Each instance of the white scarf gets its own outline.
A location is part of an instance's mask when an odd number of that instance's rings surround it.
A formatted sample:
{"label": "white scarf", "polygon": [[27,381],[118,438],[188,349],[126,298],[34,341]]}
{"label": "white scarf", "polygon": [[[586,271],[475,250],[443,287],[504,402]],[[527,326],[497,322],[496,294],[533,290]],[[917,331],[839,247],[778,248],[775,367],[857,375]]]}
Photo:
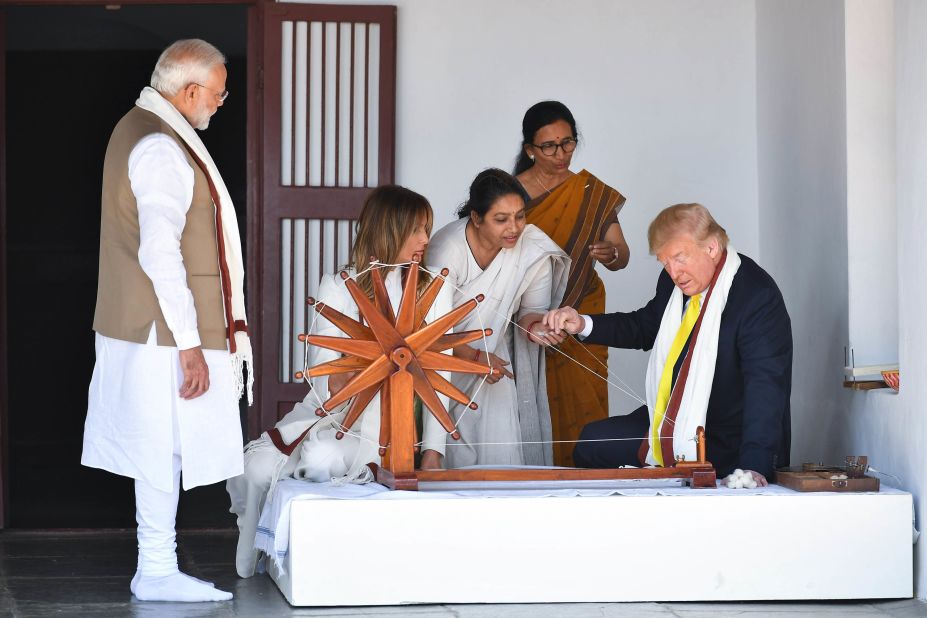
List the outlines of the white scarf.
{"label": "white scarf", "polygon": [[[721,319],[732,283],[741,263],[740,257],[732,246],[728,245],[726,261],[717,279],[702,321],[694,351],[690,349],[687,354],[693,354],[673,433],[673,451],[675,455],[684,455],[687,461],[694,461],[697,457],[696,445],[693,439],[698,426],[705,426],[708,405],[714,376]],[[684,304],[683,292],[675,286],[665,309],[648,365],[646,377],[646,392],[648,410],[652,426],[659,384],[670,348],[682,321]],[[647,464],[653,465],[657,463],[653,455],[652,430],[647,432],[650,445],[646,459]],[[663,465],[673,465],[671,460]]]}
{"label": "white scarf", "polygon": [[[236,215],[232,200],[227,188],[214,162],[205,146],[190,124],[171,103],[153,88],[145,86],[136,102],[137,106],[156,115],[169,125],[206,166],[206,171],[217,191],[220,203],[222,224],[225,254],[230,279],[232,319],[247,322],[243,289],[244,271],[241,244]],[[247,390],[249,406],[253,400],[253,362],[251,345],[247,332],[234,332],[236,351],[231,358],[239,399],[245,389],[243,371],[246,364],[248,369]]]}

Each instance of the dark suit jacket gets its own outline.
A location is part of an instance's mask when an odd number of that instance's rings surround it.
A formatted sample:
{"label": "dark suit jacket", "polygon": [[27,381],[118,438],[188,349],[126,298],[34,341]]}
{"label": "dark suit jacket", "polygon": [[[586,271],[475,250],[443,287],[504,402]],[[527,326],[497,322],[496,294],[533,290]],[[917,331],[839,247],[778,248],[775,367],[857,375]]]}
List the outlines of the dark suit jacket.
{"label": "dark suit jacket", "polygon": [[[741,265],[733,280],[721,321],[716,366],[706,418],[707,456],[722,476],[736,468],[751,469],[771,478],[775,467],[788,465],[790,446],[790,401],[792,358],[792,340],[790,319],[781,294],[773,279],[751,259],[741,254]],[[617,313],[592,316],[593,330],[584,341],[623,348],[649,350],[653,346],[665,308],[675,285],[664,270],[659,277],[654,298],[641,309],[628,313]],[[674,380],[684,357],[682,353],[674,372]]]}

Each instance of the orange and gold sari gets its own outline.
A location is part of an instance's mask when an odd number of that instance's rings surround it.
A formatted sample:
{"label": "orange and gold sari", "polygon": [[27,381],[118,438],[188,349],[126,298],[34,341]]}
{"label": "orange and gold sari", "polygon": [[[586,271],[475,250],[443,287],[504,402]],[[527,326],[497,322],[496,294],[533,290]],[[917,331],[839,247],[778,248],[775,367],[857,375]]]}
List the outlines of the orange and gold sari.
{"label": "orange and gold sari", "polygon": [[[537,197],[529,203],[526,211],[528,223],[536,225],[560,246],[572,259],[571,268],[562,306],[572,306],[582,314],[597,314],[605,311],[605,291],[603,282],[595,271],[595,261],[588,249],[589,245],[602,239],[610,224],[617,222],[617,214],[625,202],[624,196],[584,170],[557,186],[552,192]],[[584,424],[608,417],[607,369],[608,351],[606,346],[580,345],[574,338],[567,338],[560,347],[565,354],[594,370],[593,374],[558,352],[549,350],[546,361],[546,375],[553,433],[554,465],[573,466],[572,455],[573,443],[560,441],[576,441]]]}

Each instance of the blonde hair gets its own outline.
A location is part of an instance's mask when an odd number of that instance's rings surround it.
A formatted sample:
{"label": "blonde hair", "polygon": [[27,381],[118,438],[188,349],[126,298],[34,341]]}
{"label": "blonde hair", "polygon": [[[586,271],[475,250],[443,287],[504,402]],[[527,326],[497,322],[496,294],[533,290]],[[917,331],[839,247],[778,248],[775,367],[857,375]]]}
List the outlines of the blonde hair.
{"label": "blonde hair", "polygon": [[164,95],[171,97],[191,83],[201,83],[208,80],[210,72],[215,66],[226,64],[226,58],[218,49],[211,44],[201,39],[183,39],[175,42],[165,49],[160,56],[153,71],[150,82],[151,87]]}
{"label": "blonde hair", "polygon": [[[351,254],[351,260],[347,267],[360,271],[366,270],[372,256],[382,263],[395,263],[404,244],[414,231],[419,221],[424,219],[426,230],[430,237],[433,223],[433,213],[429,203],[425,197],[409,189],[396,185],[386,185],[374,189],[365,201],[357,225],[356,235]],[[368,296],[372,296],[373,285],[369,272],[358,276],[358,283]],[[418,288],[419,294],[430,279],[426,273],[420,271]]]}
{"label": "blonde hair", "polygon": [[721,250],[726,249],[729,241],[728,236],[724,228],[720,226],[712,216],[706,207],[697,203],[686,203],[670,206],[661,211],[651,223],[648,229],[649,254],[655,255],[666,242],[681,234],[690,234],[699,245],[703,245],[712,237],[717,238]]}

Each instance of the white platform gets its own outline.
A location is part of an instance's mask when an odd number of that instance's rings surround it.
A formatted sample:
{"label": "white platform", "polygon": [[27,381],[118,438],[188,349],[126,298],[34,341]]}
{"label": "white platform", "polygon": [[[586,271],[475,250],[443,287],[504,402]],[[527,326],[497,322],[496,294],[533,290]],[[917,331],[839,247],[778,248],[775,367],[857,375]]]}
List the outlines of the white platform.
{"label": "white platform", "polygon": [[887,488],[876,494],[802,494],[781,488],[770,488],[772,493],[751,493],[728,490],[678,490],[676,495],[616,495],[604,497],[471,497],[433,495],[414,499],[311,499],[289,501],[289,547],[278,569],[268,560],[268,570],[290,603],[297,606],[384,605],[416,603],[458,603],[773,600],[879,598],[905,598],[913,596],[912,495]]}

